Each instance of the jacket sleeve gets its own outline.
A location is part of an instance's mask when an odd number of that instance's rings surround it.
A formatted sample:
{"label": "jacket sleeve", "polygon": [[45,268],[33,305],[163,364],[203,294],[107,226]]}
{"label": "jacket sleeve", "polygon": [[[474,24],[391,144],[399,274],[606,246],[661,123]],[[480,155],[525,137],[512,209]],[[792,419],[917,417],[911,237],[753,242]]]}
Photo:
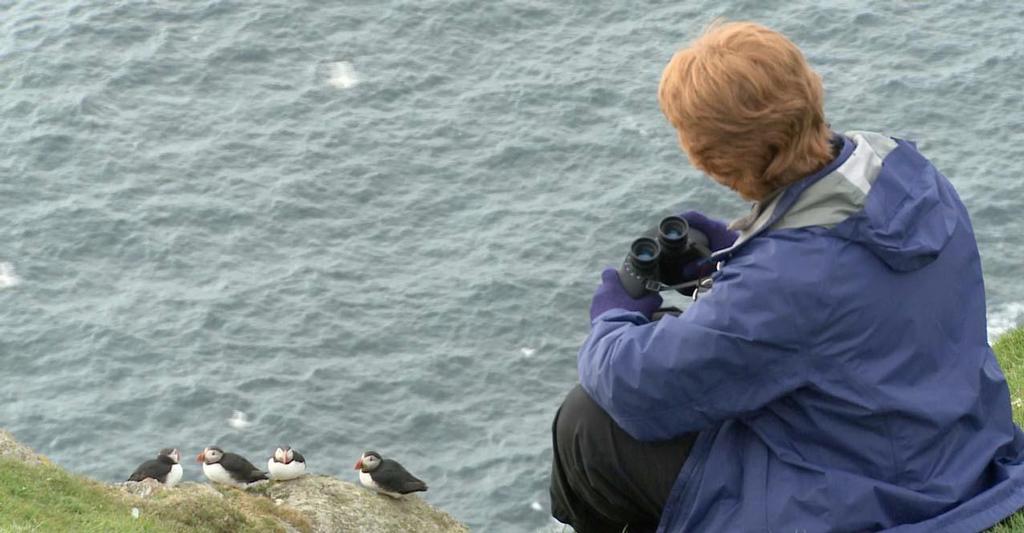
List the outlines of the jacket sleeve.
{"label": "jacket sleeve", "polygon": [[647,441],[662,440],[705,429],[721,421],[744,416],[805,384],[807,331],[812,331],[814,301],[802,301],[801,290],[791,287],[771,268],[746,259],[725,267],[716,276],[712,290],[677,317],[666,317],[652,323],[639,314],[615,308],[594,319],[591,332],[578,354],[578,368],[581,384],[591,397],[632,437]]}

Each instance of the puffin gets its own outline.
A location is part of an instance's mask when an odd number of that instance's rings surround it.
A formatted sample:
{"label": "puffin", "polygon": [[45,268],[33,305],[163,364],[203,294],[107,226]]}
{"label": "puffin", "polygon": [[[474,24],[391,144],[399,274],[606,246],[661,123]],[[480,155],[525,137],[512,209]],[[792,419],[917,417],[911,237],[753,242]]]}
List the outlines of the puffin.
{"label": "puffin", "polygon": [[304,474],[306,466],[304,458],[298,451],[286,446],[276,449],[267,464],[270,479],[282,481],[296,479]]}
{"label": "puffin", "polygon": [[359,477],[361,485],[393,498],[401,498],[410,493],[428,490],[426,483],[412,475],[397,461],[382,458],[380,454],[374,451],[365,451],[353,469],[360,470]]}
{"label": "puffin", "polygon": [[148,479],[153,479],[167,487],[172,487],[181,480],[183,473],[182,467],[180,464],[180,451],[175,448],[164,448],[159,451],[156,458],[145,461],[138,466],[127,480],[139,482]]}
{"label": "puffin", "polygon": [[212,446],[206,448],[196,456],[197,462],[202,463],[203,473],[212,482],[239,487],[243,487],[250,483],[268,479],[267,474],[256,467],[243,457],[237,454],[225,452],[220,447]]}

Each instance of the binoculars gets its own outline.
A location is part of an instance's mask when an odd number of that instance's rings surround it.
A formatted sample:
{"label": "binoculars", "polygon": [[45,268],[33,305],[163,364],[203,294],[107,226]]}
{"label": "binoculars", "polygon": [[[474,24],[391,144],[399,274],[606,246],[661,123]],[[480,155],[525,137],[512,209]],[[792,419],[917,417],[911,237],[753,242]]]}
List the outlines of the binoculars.
{"label": "binoculars", "polygon": [[684,218],[671,216],[662,220],[656,228],[633,241],[623,264],[618,270],[620,280],[627,293],[634,298],[639,298],[648,293],[671,289],[690,280],[682,280],[684,265],[706,258],[711,254],[707,237],[701,232],[690,227]]}

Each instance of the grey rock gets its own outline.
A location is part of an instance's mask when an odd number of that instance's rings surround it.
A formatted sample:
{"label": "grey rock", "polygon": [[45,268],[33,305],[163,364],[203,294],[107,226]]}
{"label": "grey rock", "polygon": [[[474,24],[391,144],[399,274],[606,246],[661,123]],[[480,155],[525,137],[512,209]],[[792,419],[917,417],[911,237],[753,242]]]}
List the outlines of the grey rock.
{"label": "grey rock", "polygon": [[113,487],[124,492],[145,499],[166,490],[174,491],[178,490],[199,496],[205,496],[217,498],[223,498],[223,495],[211,486],[207,484],[188,482],[181,483],[172,489],[153,479],[146,479],[140,482],[128,481],[112,484]]}
{"label": "grey rock", "polygon": [[[243,491],[253,496],[269,498],[274,504],[290,507],[306,517],[313,526],[313,532],[336,533],[467,533],[468,529],[445,513],[432,507],[414,495],[397,500],[332,477],[307,475],[295,480],[252,483]],[[164,491],[173,491],[180,496],[193,500],[209,497],[223,498],[223,494],[212,485],[189,482],[182,483],[173,488],[167,488],[156,481],[147,479],[141,482],[124,482],[113,485],[118,489],[144,499]],[[238,489],[222,488],[229,491]]]}
{"label": "grey rock", "polygon": [[16,459],[27,463],[38,464],[50,464],[50,461],[45,457],[35,452],[30,448],[15,440],[13,436],[7,431],[0,429],[0,457]]}
{"label": "grey rock", "polygon": [[399,532],[444,533],[469,532],[467,528],[449,515],[430,506],[417,496],[411,495],[398,500],[331,477],[307,475],[293,481],[274,481],[259,490],[274,501],[291,507],[305,514],[313,524],[315,532],[360,533],[395,533]]}

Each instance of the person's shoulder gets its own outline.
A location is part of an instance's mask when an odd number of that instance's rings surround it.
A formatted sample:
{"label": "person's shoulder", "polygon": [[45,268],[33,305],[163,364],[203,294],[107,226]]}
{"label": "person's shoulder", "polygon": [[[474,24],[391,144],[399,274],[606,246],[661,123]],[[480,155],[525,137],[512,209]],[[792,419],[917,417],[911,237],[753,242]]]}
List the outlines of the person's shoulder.
{"label": "person's shoulder", "polygon": [[803,346],[813,342],[831,308],[830,270],[836,247],[840,245],[835,239],[815,229],[800,229],[764,233],[752,239],[727,260],[721,263],[709,291],[695,302],[689,319],[709,328],[718,330],[734,328],[745,336],[780,345]]}
{"label": "person's shoulder", "polygon": [[831,285],[835,283],[834,262],[848,243],[832,236],[826,228],[816,228],[812,227],[772,231],[761,234],[750,241],[734,256],[720,264],[712,289],[726,287],[732,294],[747,294],[759,301],[770,298],[771,305],[783,309],[789,309],[798,314],[827,302]]}
{"label": "person's shoulder", "polygon": [[828,228],[820,227],[806,227],[768,231],[752,239],[722,263],[722,269],[729,268],[776,273],[772,277],[779,279],[792,279],[799,282],[811,279],[833,260],[838,247],[842,246],[842,241],[831,234]]}

